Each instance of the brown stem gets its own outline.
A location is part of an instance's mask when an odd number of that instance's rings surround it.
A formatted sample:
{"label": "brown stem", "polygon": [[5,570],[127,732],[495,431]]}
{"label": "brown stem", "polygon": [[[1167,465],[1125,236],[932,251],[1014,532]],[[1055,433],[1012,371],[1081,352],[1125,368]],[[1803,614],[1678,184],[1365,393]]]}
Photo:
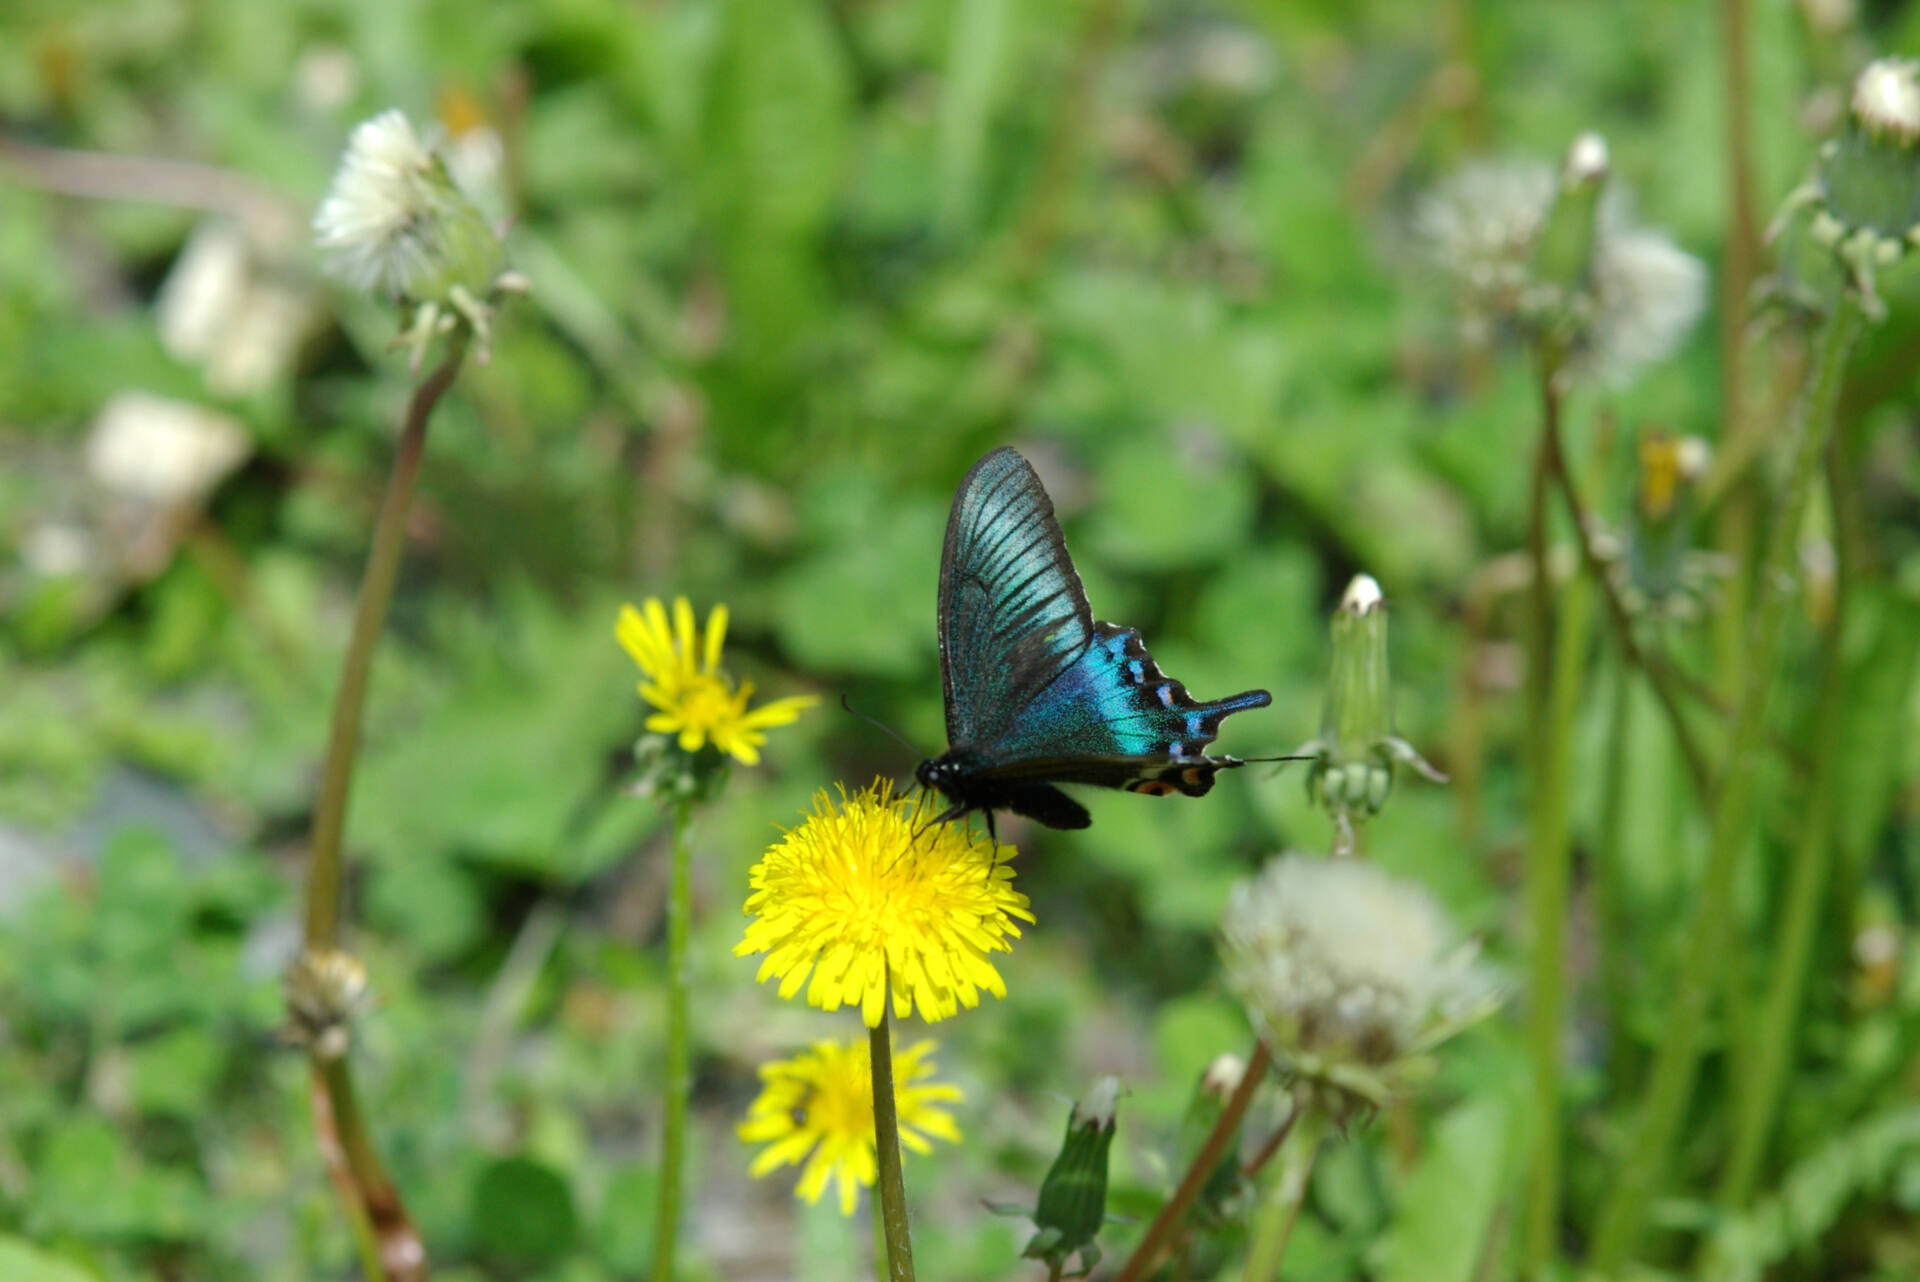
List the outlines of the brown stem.
{"label": "brown stem", "polygon": [[[405,525],[432,411],[458,372],[470,340],[464,328],[454,333],[442,363],[417,387],[410,401],[385,498],[376,524],[335,703],[314,822],[306,906],[305,941],[309,953],[336,947],[339,931],[342,867],[341,837],[373,653],[391,600],[404,543]],[[374,1279],[423,1282],[428,1272],[423,1243],[372,1144],[354,1094],[350,1066],[343,1055],[321,1055],[315,1043],[313,1108],[320,1144],[356,1229],[370,1227],[381,1272],[368,1268]]]}
{"label": "brown stem", "polygon": [[1549,417],[1543,437],[1546,468],[1559,489],[1573,523],[1576,543],[1588,574],[1599,589],[1621,651],[1628,665],[1645,673],[1665,713],[1695,788],[1703,799],[1710,796],[1712,780],[1708,765],[1681,707],[1679,684],[1671,668],[1644,652],[1634,633],[1633,619],[1594,544],[1588,516],[1567,464],[1557,421]]}
{"label": "brown stem", "polygon": [[1272,1061],[1263,1042],[1257,1044],[1238,1087],[1229,1099],[1218,1120],[1198,1150],[1176,1190],[1153,1220],[1144,1236],[1113,1282],[1140,1282],[1170,1242],[1185,1213],[1218,1164]]}
{"label": "brown stem", "polygon": [[374,1282],[425,1282],[428,1274],[425,1246],[399,1195],[381,1167],[364,1124],[344,1058],[315,1058],[311,1103],[319,1144],[333,1181],[347,1205],[363,1248],[371,1238],[371,1253],[363,1249],[362,1267]]}
{"label": "brown stem", "polygon": [[375,648],[390,604],[404,543],[405,528],[432,411],[457,374],[468,345],[467,330],[456,330],[444,360],[416,389],[409,404],[385,498],[377,520],[332,715],[328,745],[314,820],[306,908],[305,944],[311,949],[335,947],[338,939],[342,874],[341,841],[367,686]]}
{"label": "brown stem", "polygon": [[1245,1178],[1253,1178],[1279,1150],[1301,1115],[1302,1106],[1296,1101],[1293,1109],[1256,1153],[1242,1165],[1240,1173]]}

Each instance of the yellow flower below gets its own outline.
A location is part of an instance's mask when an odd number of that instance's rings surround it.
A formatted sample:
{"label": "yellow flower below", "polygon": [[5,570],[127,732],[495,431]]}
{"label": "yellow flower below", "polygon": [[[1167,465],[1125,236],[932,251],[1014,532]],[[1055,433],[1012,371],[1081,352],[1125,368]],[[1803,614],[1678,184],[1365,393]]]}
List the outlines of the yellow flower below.
{"label": "yellow flower below", "polygon": [[749,710],[752,683],[742,683],[736,690],[719,665],[728,619],[725,605],[712,607],[703,638],[686,597],[674,600],[671,624],[661,600],[650,597],[641,609],[623,605],[616,630],[617,639],[645,674],[638,693],[657,710],[645,722],[647,730],[677,736],[682,751],[696,753],[708,742],[748,766],[757,765],[766,729],[793,723],[801,711],[818,703],[816,695],[788,697]]}
{"label": "yellow flower below", "polygon": [[978,1005],[980,989],[1002,998],[1006,989],[988,954],[1007,951],[1021,932],[1014,919],[1033,921],[1026,897],[1011,887],[1013,872],[990,841],[964,822],[937,823],[915,833],[930,816],[922,796],[896,797],[888,780],[848,797],[843,787],[837,807],[823,789],[802,827],[785,833],[751,871],[752,892],[744,907],[751,920],[734,954],[767,953],[756,979],[780,976],[780,997],[791,998],[805,983],[808,1003],[827,1010],[857,1004],[868,1027],[879,1025],[890,989],[896,1016],[904,1018],[916,1008],[930,1022]]}
{"label": "yellow flower below", "polygon": [[[830,1181],[837,1181],[841,1214],[852,1216],[860,1188],[874,1185],[877,1168],[870,1057],[865,1040],[843,1043],[822,1039],[801,1055],[763,1065],[759,1071],[764,1086],[736,1131],[743,1141],[769,1145],[755,1156],[749,1172],[757,1179],[784,1165],[806,1164],[795,1194],[816,1204]],[[917,1153],[931,1152],[930,1137],[956,1142],[962,1138],[950,1114],[939,1105],[961,1101],[961,1091],[953,1085],[924,1081],[934,1073],[932,1040],[894,1052],[893,1065],[900,1143]]]}

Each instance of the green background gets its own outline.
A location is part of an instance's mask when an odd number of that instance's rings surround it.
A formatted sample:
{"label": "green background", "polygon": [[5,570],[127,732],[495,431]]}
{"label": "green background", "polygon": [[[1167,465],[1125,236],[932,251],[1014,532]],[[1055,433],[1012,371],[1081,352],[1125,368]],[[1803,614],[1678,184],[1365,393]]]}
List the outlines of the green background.
{"label": "green background", "polygon": [[[279,1040],[278,974],[294,948],[306,823],[351,601],[408,383],[389,311],[321,282],[302,227],[354,123],[388,106],[501,137],[509,255],[534,293],[503,308],[491,363],[467,370],[433,426],[399,594],[376,670],[349,828],[355,933],[379,999],[356,1054],[374,1129],[445,1278],[639,1277],[648,1256],[661,1039],[662,813],[621,791],[643,714],[612,626],[621,601],[678,594],[732,608],[728,666],[766,695],[825,695],[695,825],[696,1189],[687,1277],[841,1279],[866,1227],[794,1203],[787,1174],[752,1183],[733,1133],[761,1062],[854,1027],[753,985],[753,961],[733,958],[748,865],[821,786],[910,774],[911,754],[834,706],[841,692],[934,753],[943,737],[933,619],[940,535],[954,485],[976,456],[1012,442],[1042,467],[1097,615],[1140,627],[1162,665],[1204,698],[1266,686],[1274,707],[1231,720],[1224,750],[1281,753],[1317,734],[1329,609],[1352,572],[1372,571],[1389,594],[1399,729],[1457,780],[1450,789],[1407,779],[1365,837],[1368,856],[1425,884],[1512,976],[1522,970],[1520,601],[1490,585],[1522,540],[1536,397],[1522,352],[1470,353],[1410,230],[1417,193],[1474,155],[1558,156],[1578,130],[1601,129],[1643,216],[1716,265],[1728,218],[1717,10],[1709,5],[824,0],[474,3],[12,0],[0,15],[0,137],[121,156],[119,199],[58,194],[35,154],[0,149],[0,538],[0,830],[0,1277],[300,1280],[348,1275],[352,1253],[310,1136],[303,1059]],[[1087,833],[1011,832],[1038,921],[1003,965],[1009,997],[933,1030],[967,1141],[907,1163],[925,1279],[1011,1278],[1025,1225],[986,1216],[979,1199],[1029,1200],[1069,1100],[1108,1071],[1126,1078],[1114,1207],[1149,1214],[1193,1076],[1250,1035],[1219,987],[1212,934],[1229,885],[1278,849],[1326,850],[1331,832],[1292,775],[1262,765],[1225,776],[1205,801],[1092,795]],[[1800,1186],[1807,1214],[1734,1225],[1784,1277],[1901,1277],[1920,1267],[1919,979],[1914,972],[1913,640],[1920,631],[1913,308],[1897,277],[1854,379],[1874,549],[1856,697],[1881,713],[1849,748],[1845,890],[1830,906],[1767,1197]],[[1506,1276],[1528,1125],[1517,1003],[1450,1051],[1440,1079],[1400,1125],[1367,1127],[1324,1162],[1286,1276],[1431,1281]],[[1636,691],[1623,869],[1629,937],[1601,940],[1589,895],[1575,894],[1568,1241],[1579,1242],[1659,1024],[1705,832],[1649,701]],[[151,199],[140,158],[198,161],[247,178],[296,230],[254,262],[305,300],[312,321],[285,363],[239,394],[162,345],[155,301],[204,213]],[[25,550],[47,522],[106,523],[81,463],[86,432],[110,397],[131,388],[217,408],[244,426],[252,456],[170,534],[157,566],[40,573]],[[1916,48],[1915,12],[1882,4],[1838,29],[1771,2],[1751,5],[1756,186],[1763,219],[1804,170],[1849,75],[1869,53]],[[1573,398],[1575,452],[1645,427],[1719,434],[1716,315],[1678,353],[1626,390]],[[1593,846],[1603,723],[1618,673],[1604,646],[1577,727],[1576,843]],[[1766,813],[1771,838],[1730,912],[1764,956],[1790,814]],[[1602,944],[1646,959],[1620,1026],[1600,1027],[1588,995]],[[1864,924],[1888,925],[1902,946],[1888,981],[1851,951]],[[1617,523],[1631,493],[1618,443],[1599,512]],[[1676,1197],[1658,1208],[1663,1231],[1703,1229],[1706,1208]],[[1674,641],[1712,676],[1705,624]]]}

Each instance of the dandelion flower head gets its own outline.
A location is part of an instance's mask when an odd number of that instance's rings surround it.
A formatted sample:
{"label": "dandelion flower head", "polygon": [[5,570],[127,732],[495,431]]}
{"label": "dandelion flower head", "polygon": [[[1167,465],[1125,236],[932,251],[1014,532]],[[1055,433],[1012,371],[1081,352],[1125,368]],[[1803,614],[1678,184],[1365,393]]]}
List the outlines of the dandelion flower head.
{"label": "dandelion flower head", "polygon": [[499,265],[499,241],[478,210],[453,181],[440,157],[425,143],[401,110],[389,110],[360,124],[352,134],[333,181],[313,220],[316,240],[332,272],[355,287],[395,298],[426,298],[463,284],[472,292],[484,291]]}
{"label": "dandelion flower head", "polygon": [[748,767],[756,765],[769,728],[792,724],[801,712],[819,702],[814,695],[787,697],[749,709],[752,683],[735,685],[719,665],[728,621],[727,607],[718,604],[711,609],[703,637],[688,601],[683,597],[674,600],[671,624],[662,601],[650,597],[641,609],[623,605],[616,628],[617,640],[639,666],[645,678],[639,685],[640,696],[655,709],[645,722],[648,731],[677,736],[681,750],[696,753],[708,742]]}
{"label": "dandelion flower head", "polygon": [[1247,1007],[1251,1019],[1275,1056],[1309,1070],[1321,1063],[1387,1064],[1422,1051],[1484,1008],[1493,987],[1445,914],[1422,889],[1362,860],[1286,854],[1234,888],[1223,919],[1223,953],[1227,983]]}
{"label": "dandelion flower head", "polygon": [[835,803],[823,789],[806,821],[773,844],[753,870],[745,912],[752,918],[734,954],[766,953],[756,979],[780,978],[779,996],[791,999],[805,984],[808,1003],[827,1010],[857,1005],[867,1026],[879,1025],[890,992],[897,1018],[916,1010],[930,1022],[978,1005],[981,989],[1002,998],[1006,988],[989,955],[1009,950],[1020,933],[1016,920],[1033,921],[1026,896],[1013,889],[1006,851],[962,821],[928,825],[930,803],[921,795],[899,797],[885,780]]}
{"label": "dandelion flower head", "polygon": [[[859,1189],[876,1183],[877,1166],[870,1057],[865,1039],[850,1042],[819,1041],[800,1055],[763,1065],[759,1071],[763,1086],[736,1132],[743,1142],[768,1145],[754,1157],[749,1173],[758,1179],[783,1166],[805,1164],[795,1195],[816,1204],[831,1181],[837,1183],[840,1213],[850,1216],[855,1210]],[[935,1042],[924,1040],[893,1053],[895,1099],[901,1144],[918,1153],[930,1153],[932,1137],[956,1143],[962,1137],[951,1115],[942,1105],[961,1101],[962,1091],[949,1084],[933,1082]]]}

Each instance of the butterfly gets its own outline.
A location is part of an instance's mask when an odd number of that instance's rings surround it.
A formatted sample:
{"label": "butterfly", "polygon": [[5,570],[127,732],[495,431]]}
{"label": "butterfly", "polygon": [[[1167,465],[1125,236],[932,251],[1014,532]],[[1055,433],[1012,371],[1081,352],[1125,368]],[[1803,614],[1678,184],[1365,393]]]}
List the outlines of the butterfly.
{"label": "butterfly", "polygon": [[1268,691],[1254,690],[1204,703],[1159,669],[1135,630],[1095,620],[1045,491],[1035,471],[1017,451],[1003,446],[978,461],[961,482],[950,513],[941,563],[937,617],[949,749],[916,767],[916,781],[943,794],[950,804],[938,822],[984,810],[991,833],[995,811],[1008,810],[1059,830],[1088,827],[1089,812],[1054,784],[1087,784],[1155,795],[1208,793],[1218,771],[1244,764],[1238,757],[1204,755],[1226,715],[1270,704]]}

